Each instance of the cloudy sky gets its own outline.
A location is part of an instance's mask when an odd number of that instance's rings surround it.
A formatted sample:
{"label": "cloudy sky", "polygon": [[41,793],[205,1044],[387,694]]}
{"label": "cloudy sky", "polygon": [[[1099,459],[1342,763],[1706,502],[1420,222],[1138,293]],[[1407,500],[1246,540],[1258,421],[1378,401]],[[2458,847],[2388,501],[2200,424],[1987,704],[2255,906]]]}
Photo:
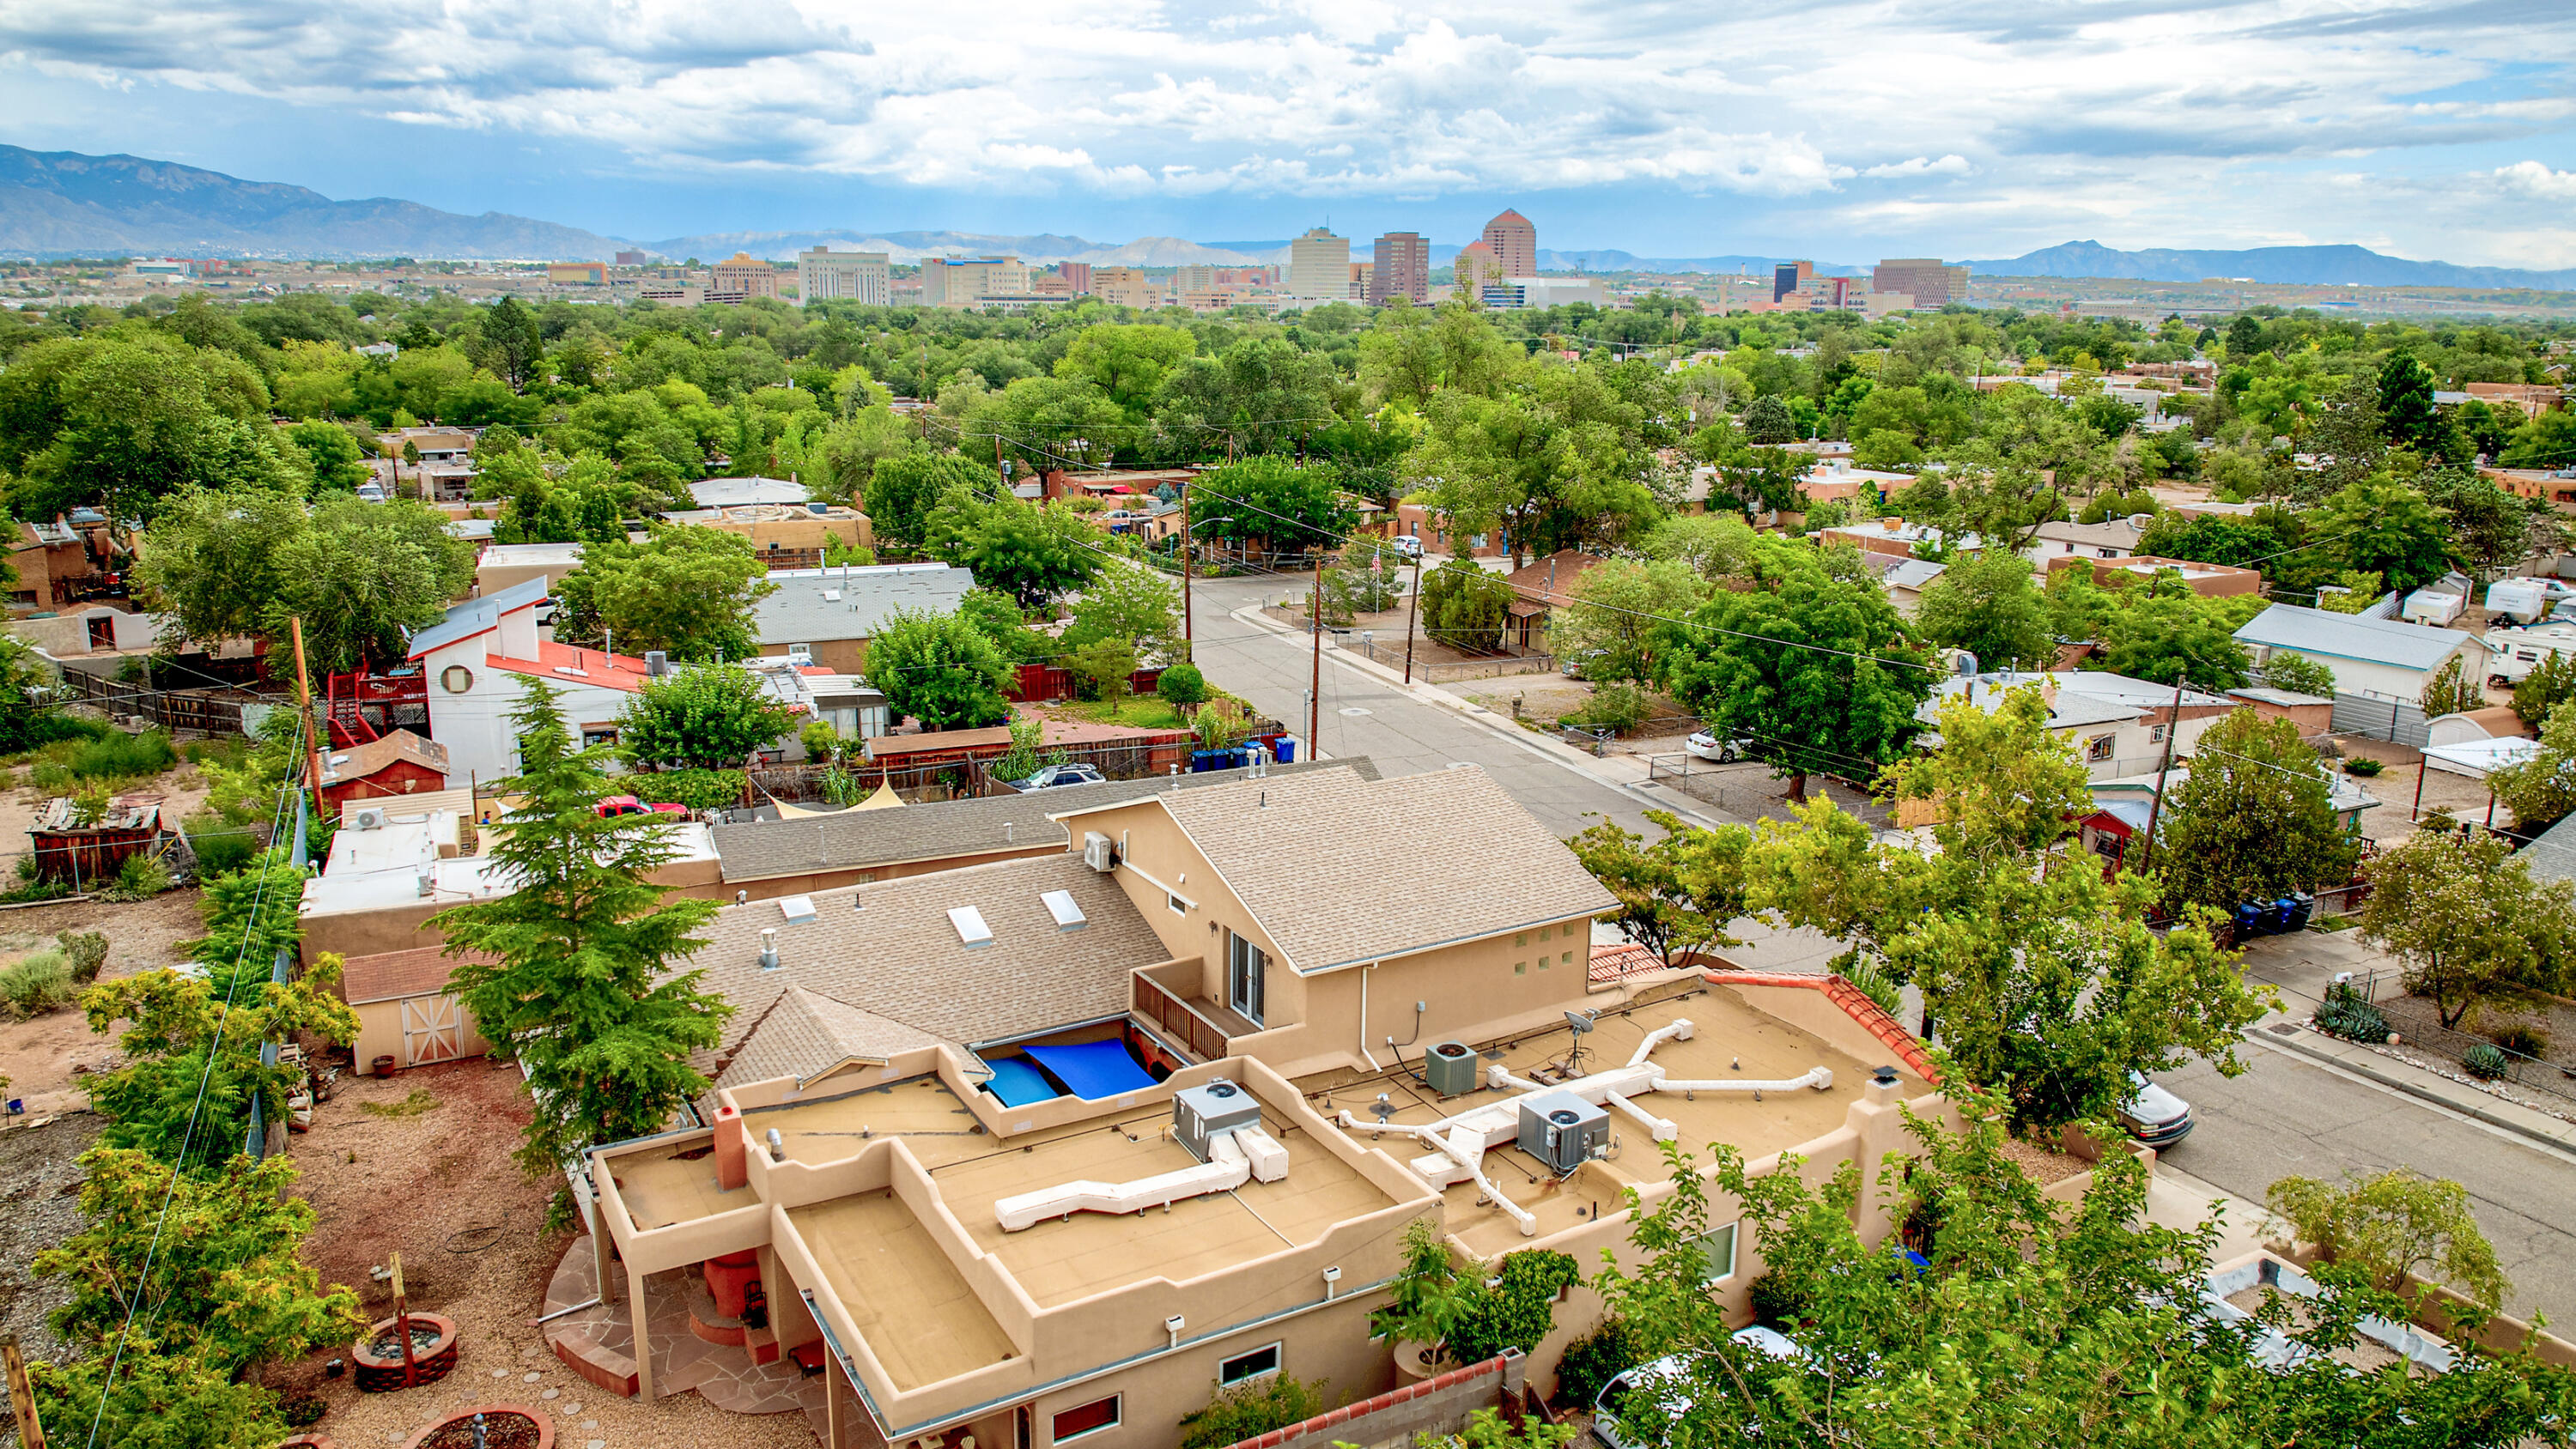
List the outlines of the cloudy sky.
{"label": "cloudy sky", "polygon": [[1543,245],[1677,256],[1788,252],[1845,262],[1896,253],[1995,258],[2079,237],[2121,247],[2357,242],[2403,255],[2502,265],[2576,265],[2576,0],[1622,0],[1618,2],[1287,0],[1233,5],[1057,0],[1043,6],[794,3],[790,0],[188,0],[0,0],[0,141],[42,149],[137,153],[351,197],[392,194],[459,211],[515,211],[639,240],[730,229],[933,228],[1223,240],[1277,238],[1321,221],[1356,237],[1407,226],[1458,243],[1507,202],[1534,217]]}

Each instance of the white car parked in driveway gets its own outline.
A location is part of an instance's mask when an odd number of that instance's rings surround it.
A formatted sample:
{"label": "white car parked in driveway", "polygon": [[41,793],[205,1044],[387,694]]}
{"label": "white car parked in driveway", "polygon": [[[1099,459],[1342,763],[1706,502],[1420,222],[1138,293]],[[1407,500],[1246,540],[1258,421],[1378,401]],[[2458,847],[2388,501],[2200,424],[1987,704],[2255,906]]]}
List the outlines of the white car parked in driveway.
{"label": "white car parked in driveway", "polygon": [[1728,763],[1747,758],[1750,746],[1748,741],[1722,741],[1712,732],[1703,730],[1692,734],[1685,743],[1686,752],[1696,758],[1716,763]]}

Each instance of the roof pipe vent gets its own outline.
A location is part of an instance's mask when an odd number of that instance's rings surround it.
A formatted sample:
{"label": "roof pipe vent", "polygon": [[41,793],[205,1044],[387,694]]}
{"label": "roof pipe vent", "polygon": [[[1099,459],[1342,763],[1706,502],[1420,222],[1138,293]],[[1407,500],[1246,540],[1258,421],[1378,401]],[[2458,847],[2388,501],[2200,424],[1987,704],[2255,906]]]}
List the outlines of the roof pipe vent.
{"label": "roof pipe vent", "polygon": [[780,968],[781,963],[777,946],[777,927],[768,927],[761,930],[761,946],[759,956],[760,967],[764,970],[775,970]]}

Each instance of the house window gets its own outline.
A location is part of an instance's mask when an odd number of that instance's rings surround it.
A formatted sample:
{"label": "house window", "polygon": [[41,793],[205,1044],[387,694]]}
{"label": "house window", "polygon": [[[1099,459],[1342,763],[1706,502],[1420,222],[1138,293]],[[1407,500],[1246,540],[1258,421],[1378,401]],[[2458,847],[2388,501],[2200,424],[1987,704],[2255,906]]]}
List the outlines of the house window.
{"label": "house window", "polygon": [[1543,942],[1549,940],[1552,934],[1552,927],[1542,926],[1537,933],[1538,939]]}
{"label": "house window", "polygon": [[1732,1223],[1700,1239],[1704,1263],[1703,1284],[1714,1285],[1730,1279],[1736,1271],[1736,1251],[1739,1224]]}
{"label": "house window", "polygon": [[2092,847],[2095,853],[2107,858],[2116,859],[2120,856],[2123,842],[2121,838],[2105,832],[2094,833]]}
{"label": "house window", "polygon": [[2106,559],[2113,559],[2119,556],[2114,550],[2107,548],[2102,548],[2097,550],[2099,557]]}
{"label": "house window", "polygon": [[1566,951],[1561,955],[1559,964],[1570,966],[1573,962],[1575,954],[1571,951]]}
{"label": "house window", "polygon": [[2150,742],[2162,742],[2165,736],[2166,726],[2158,724],[2151,727],[2150,732]]}
{"label": "house window", "polygon": [[1255,944],[1228,930],[1228,967],[1229,1007],[1257,1026],[1263,1025],[1266,994],[1266,954]]}
{"label": "house window", "polygon": [[1527,961],[1523,960],[1514,963],[1514,972],[1516,976],[1527,975]]}
{"label": "house window", "polygon": [[787,646],[787,656],[790,660],[810,662],[812,655],[812,645],[808,643],[792,643]]}
{"label": "house window", "polygon": [[2112,760],[2117,736],[2105,735],[2091,738],[2087,743],[2086,754],[2088,762],[2102,762]]}
{"label": "house window", "polygon": [[1186,915],[1189,908],[1188,903],[1176,895],[1167,892],[1166,900],[1168,908],[1175,914]]}
{"label": "house window", "polygon": [[1257,1378],[1278,1373],[1281,1366],[1281,1344],[1275,1344],[1221,1361],[1218,1376],[1219,1386],[1230,1386]]}
{"label": "house window", "polygon": [[1515,944],[1518,947],[1526,947],[1529,943],[1529,934],[1525,932],[1516,933]]}
{"label": "house window", "polygon": [[611,725],[585,725],[582,731],[584,747],[616,747],[620,737],[618,727]]}
{"label": "house window", "polygon": [[1052,1441],[1058,1444],[1119,1425],[1121,1421],[1121,1395],[1112,1395],[1055,1414],[1052,1418]]}

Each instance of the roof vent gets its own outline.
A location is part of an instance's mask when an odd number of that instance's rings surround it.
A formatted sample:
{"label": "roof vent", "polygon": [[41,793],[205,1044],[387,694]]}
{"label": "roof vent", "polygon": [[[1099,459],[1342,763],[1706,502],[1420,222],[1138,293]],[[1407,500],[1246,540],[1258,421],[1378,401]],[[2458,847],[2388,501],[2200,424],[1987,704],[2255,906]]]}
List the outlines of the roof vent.
{"label": "roof vent", "polygon": [[1080,929],[1087,924],[1087,918],[1070,892],[1063,890],[1042,891],[1041,897],[1060,932]]}
{"label": "roof vent", "polygon": [[975,906],[951,908],[947,913],[964,946],[971,948],[991,945],[994,939],[993,933]]}
{"label": "roof vent", "polygon": [[759,959],[761,970],[776,970],[780,968],[781,962],[777,946],[777,938],[778,932],[776,928],[763,928],[760,933],[761,945]]}
{"label": "roof vent", "polygon": [[817,919],[817,911],[811,896],[798,895],[780,899],[779,903],[784,917],[789,924],[809,923]]}
{"label": "roof vent", "polygon": [[825,601],[837,602],[842,600],[842,591],[838,589],[825,589],[822,596]]}

